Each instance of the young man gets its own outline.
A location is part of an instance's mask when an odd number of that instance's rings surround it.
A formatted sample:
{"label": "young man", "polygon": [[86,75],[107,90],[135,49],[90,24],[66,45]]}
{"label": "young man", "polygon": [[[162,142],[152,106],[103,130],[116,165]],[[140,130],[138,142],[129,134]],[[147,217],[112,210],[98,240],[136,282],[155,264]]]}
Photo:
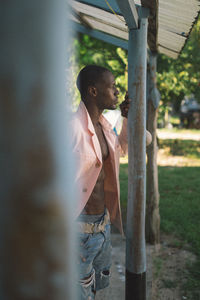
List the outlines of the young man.
{"label": "young man", "polygon": [[[77,204],[76,214],[78,227],[80,246],[79,253],[79,271],[80,279],[79,284],[81,291],[81,300],[85,300],[94,299],[96,291],[109,285],[109,281],[111,261],[110,228],[110,221],[123,233],[122,227],[119,197],[119,160],[120,154],[127,154],[127,117],[130,104],[130,100],[127,93],[124,102],[120,105],[121,113],[124,118],[121,133],[117,136],[108,122],[102,115],[104,109],[114,110],[117,106],[119,93],[116,87],[114,77],[110,71],[102,67],[90,65],[82,69],[79,74],[77,80],[77,86],[80,92],[82,100],[76,113],[71,123],[72,145],[76,161],[77,170],[75,179],[77,188],[79,191],[79,200]],[[148,132],[147,137],[147,144],[150,142],[151,138]]]}

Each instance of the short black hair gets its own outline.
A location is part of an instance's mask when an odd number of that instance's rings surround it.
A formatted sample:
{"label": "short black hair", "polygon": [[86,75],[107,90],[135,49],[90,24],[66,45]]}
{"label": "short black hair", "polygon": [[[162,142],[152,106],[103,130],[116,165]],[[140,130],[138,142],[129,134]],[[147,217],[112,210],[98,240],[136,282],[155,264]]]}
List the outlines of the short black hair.
{"label": "short black hair", "polygon": [[87,65],[79,72],[76,83],[77,87],[79,90],[82,98],[84,98],[87,94],[89,85],[90,86],[95,85],[102,77],[103,73],[107,72],[111,72],[109,70],[103,67],[96,65]]}

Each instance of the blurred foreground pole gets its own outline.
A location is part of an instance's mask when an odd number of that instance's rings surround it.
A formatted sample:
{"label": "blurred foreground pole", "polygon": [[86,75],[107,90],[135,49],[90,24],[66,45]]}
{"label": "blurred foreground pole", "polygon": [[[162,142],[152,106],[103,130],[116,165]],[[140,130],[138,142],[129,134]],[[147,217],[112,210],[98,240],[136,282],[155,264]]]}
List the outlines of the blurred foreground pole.
{"label": "blurred foreground pole", "polygon": [[128,168],[128,205],[127,209],[126,246],[126,300],[146,300],[146,260],[145,237],[145,216],[146,184],[146,77],[147,55],[147,11],[141,7],[140,16],[139,29],[130,29],[129,34],[128,65],[128,89],[130,98],[133,99],[129,113],[128,122],[129,165]]}
{"label": "blurred foreground pole", "polygon": [[72,230],[73,226],[71,218],[72,214],[72,192],[73,186],[70,180],[72,167],[67,135],[67,123],[65,91],[65,75],[64,71],[66,60],[65,54],[66,46],[66,22],[67,16],[66,1],[46,0],[41,1],[37,0],[33,1],[22,0],[18,1],[9,0],[0,2],[0,10],[1,14],[0,23],[1,32],[0,43],[0,166],[0,299],[5,300],[77,300],[74,290],[74,277],[72,249],[74,235]]}

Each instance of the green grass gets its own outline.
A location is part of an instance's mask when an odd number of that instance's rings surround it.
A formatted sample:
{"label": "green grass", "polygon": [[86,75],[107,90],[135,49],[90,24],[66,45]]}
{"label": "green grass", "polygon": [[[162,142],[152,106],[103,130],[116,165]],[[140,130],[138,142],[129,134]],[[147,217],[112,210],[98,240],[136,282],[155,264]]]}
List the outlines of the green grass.
{"label": "green grass", "polygon": [[[187,281],[184,283],[183,288],[186,294],[190,296],[192,295],[192,298],[187,298],[193,300],[200,299],[199,289],[200,285],[200,167],[159,167],[158,170],[159,181],[160,203],[161,231],[171,234],[180,239],[180,243],[176,244],[178,248],[187,246],[188,249],[197,255],[197,260],[195,263],[188,265],[186,274]],[[127,172],[128,166],[127,164],[121,164],[120,169],[121,200],[122,210],[126,212],[128,183],[128,176]],[[161,261],[156,261],[158,272],[158,276],[161,265]]]}
{"label": "green grass", "polygon": [[187,299],[195,300],[199,300],[200,298],[200,259],[198,255],[198,258],[196,262],[192,264],[190,263],[191,262],[187,263],[187,269],[185,270],[185,274],[187,279],[185,283],[182,286],[182,287],[185,292],[186,297],[187,295]]}
{"label": "green grass", "polygon": [[128,191],[128,164],[121,164],[120,167],[120,176],[119,174],[120,182],[120,199],[122,208],[126,208],[127,203]]}
{"label": "green grass", "polygon": [[193,299],[199,299],[200,275],[200,175],[200,167],[159,167],[158,171],[159,177],[160,203],[161,230],[170,234],[173,234],[178,237],[188,245],[189,245],[189,249],[197,255],[197,261],[194,263],[187,266],[187,281],[184,283],[183,288],[188,294],[192,295]]}
{"label": "green grass", "polygon": [[153,263],[155,268],[155,272],[154,274],[155,278],[158,278],[160,274],[163,264],[163,259],[159,257],[155,257]]}
{"label": "green grass", "polygon": [[[159,182],[160,202],[161,230],[166,232],[175,234],[186,242],[190,244],[192,249],[195,253],[200,255],[200,167],[159,167],[158,170]],[[126,210],[128,190],[128,164],[121,164],[120,169],[121,206]]]}
{"label": "green grass", "polygon": [[162,230],[168,233],[173,233],[185,240],[188,244],[189,243],[196,254],[200,253],[200,176],[200,167],[159,167],[158,171],[159,179],[160,203],[161,226],[161,230]]}
{"label": "green grass", "polygon": [[168,288],[173,289],[171,288],[176,288],[177,284],[177,282],[173,280],[167,279],[163,279],[162,282],[164,288]]}
{"label": "green grass", "polygon": [[[197,260],[193,263],[188,263],[185,272],[186,281],[184,283],[182,287],[189,300],[200,300],[200,167],[181,167],[175,166],[171,167],[167,166],[159,166],[158,169],[159,184],[160,200],[161,231],[171,234],[178,238],[177,247],[189,247],[189,250],[196,254]],[[159,139],[159,148],[164,149],[167,156],[181,156],[199,161],[200,159],[200,142],[193,140],[183,140]],[[128,189],[128,164],[120,164],[120,177],[121,199],[122,210],[123,214],[126,212]],[[157,271],[157,275],[159,276],[161,265],[161,261],[155,261],[154,265]],[[173,288],[170,282],[165,282],[164,285]],[[189,130],[194,134],[199,131],[193,130]],[[173,131],[177,131],[175,128]],[[185,130],[180,131],[185,132]]]}
{"label": "green grass", "polygon": [[[195,161],[196,167],[190,166],[183,167],[173,166],[162,166],[158,167],[160,203],[161,231],[172,234],[177,241],[173,244],[179,248],[185,247],[196,254],[197,259],[195,263],[188,262],[185,272],[186,281],[184,282],[182,287],[188,299],[196,300],[200,300],[200,169],[199,165],[200,157],[200,142],[195,140],[165,139],[159,139],[159,148],[164,149],[165,155],[170,157],[175,156],[180,156]],[[121,198],[122,212],[125,213],[126,211],[128,191],[128,164],[120,164],[120,178]],[[195,135],[200,134],[200,130],[174,129],[170,130],[164,129],[158,129],[162,131],[169,132],[189,133]],[[154,261],[158,277],[163,262],[159,260]],[[166,282],[163,284],[172,287],[171,282]]]}
{"label": "green grass", "polygon": [[199,141],[191,140],[170,139],[160,139],[159,142],[159,147],[160,149],[167,148],[169,152],[167,153],[170,155],[182,156],[190,158],[199,159],[200,159],[200,143]]}

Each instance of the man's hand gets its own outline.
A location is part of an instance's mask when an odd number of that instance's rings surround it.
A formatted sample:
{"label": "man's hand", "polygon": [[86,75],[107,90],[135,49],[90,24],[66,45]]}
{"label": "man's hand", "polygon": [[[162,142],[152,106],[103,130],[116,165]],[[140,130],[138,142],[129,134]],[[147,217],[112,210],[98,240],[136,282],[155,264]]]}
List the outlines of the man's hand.
{"label": "man's hand", "polygon": [[120,105],[121,115],[126,118],[128,117],[128,113],[130,106],[131,99],[129,98],[128,93],[129,92],[126,92],[125,99]]}

